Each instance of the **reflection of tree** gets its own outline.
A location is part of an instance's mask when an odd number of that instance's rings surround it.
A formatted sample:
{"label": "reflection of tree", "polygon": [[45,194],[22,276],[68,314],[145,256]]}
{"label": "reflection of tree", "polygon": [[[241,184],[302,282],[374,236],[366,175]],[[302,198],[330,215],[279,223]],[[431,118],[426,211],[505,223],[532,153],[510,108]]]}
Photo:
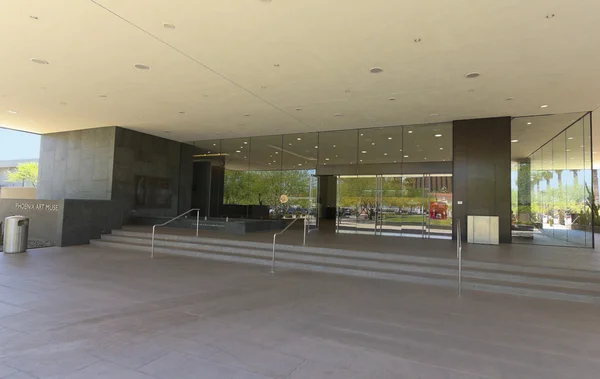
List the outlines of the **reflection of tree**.
{"label": "reflection of tree", "polygon": [[[225,170],[224,203],[229,204],[249,205],[258,204],[260,200],[264,205],[267,205],[273,209],[277,208],[286,210],[291,207],[297,207],[308,208],[308,202],[311,171],[305,170],[269,171],[249,171]],[[283,206],[279,200],[282,194],[286,194],[291,200]]]}

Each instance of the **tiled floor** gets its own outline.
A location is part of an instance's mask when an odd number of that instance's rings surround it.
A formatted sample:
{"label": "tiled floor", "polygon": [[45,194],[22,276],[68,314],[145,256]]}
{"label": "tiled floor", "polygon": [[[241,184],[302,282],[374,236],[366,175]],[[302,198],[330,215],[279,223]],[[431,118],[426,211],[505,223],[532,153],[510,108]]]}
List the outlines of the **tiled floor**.
{"label": "tiled floor", "polygon": [[39,249],[22,255],[0,256],[0,378],[139,379],[235,378],[352,379],[357,378],[464,379],[487,378],[598,379],[600,371],[600,307],[584,304],[548,301],[480,293],[467,292],[459,300],[453,291],[442,288],[303,272],[282,271],[273,276],[262,268],[171,256],[161,256],[153,260],[143,253],[105,250],[88,247]]}

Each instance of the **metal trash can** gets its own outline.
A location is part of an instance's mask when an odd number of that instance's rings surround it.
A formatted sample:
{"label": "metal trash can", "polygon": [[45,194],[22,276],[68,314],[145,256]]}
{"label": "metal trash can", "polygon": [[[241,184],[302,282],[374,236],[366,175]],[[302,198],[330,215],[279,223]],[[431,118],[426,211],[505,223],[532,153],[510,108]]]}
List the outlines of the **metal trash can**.
{"label": "metal trash can", "polygon": [[10,216],[5,219],[4,224],[4,234],[3,249],[4,253],[21,253],[27,251],[28,240],[29,218],[22,216]]}

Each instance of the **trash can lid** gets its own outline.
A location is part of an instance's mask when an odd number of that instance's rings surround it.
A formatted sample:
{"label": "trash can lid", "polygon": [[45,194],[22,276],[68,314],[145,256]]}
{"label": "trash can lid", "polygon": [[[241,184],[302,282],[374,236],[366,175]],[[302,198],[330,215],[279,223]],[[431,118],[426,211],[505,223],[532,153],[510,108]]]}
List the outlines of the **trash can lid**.
{"label": "trash can lid", "polygon": [[13,219],[20,220],[25,220],[29,219],[29,218],[25,216],[21,216],[17,215],[15,216],[10,216],[5,218],[5,220]]}

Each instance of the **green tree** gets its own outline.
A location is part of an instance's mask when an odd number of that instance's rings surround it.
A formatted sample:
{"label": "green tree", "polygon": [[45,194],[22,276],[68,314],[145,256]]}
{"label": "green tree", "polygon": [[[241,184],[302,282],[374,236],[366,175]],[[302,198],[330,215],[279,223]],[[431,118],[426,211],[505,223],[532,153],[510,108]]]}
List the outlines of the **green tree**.
{"label": "green tree", "polygon": [[36,187],[38,179],[38,162],[24,162],[18,164],[16,168],[10,171],[9,170],[7,182],[22,183],[24,184],[29,183],[34,187]]}

